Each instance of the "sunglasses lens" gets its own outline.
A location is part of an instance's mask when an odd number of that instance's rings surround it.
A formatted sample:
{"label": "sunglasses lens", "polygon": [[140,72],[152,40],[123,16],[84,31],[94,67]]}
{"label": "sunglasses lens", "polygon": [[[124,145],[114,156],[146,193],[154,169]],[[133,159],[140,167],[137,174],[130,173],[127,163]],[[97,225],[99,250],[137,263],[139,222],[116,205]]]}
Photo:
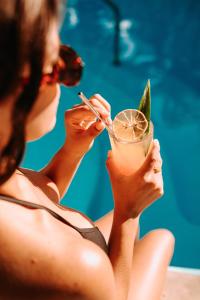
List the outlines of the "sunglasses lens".
{"label": "sunglasses lens", "polygon": [[77,85],[80,81],[82,75],[83,67],[83,63],[81,59],[73,49],[67,46],[63,45],[60,46],[60,51],[59,55],[60,57],[58,63],[58,72],[59,82],[67,86],[72,86]]}

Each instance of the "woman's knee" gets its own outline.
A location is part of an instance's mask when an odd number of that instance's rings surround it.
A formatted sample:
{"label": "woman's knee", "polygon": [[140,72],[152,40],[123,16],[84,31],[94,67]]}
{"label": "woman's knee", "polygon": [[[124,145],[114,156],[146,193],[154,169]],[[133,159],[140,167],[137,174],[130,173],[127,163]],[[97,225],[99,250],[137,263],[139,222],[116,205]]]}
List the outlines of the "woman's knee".
{"label": "woman's knee", "polygon": [[175,238],[173,234],[170,230],[166,229],[158,229],[154,230],[157,235],[164,241],[166,241],[166,243],[167,243],[172,247],[174,248],[175,242]]}
{"label": "woman's knee", "polygon": [[146,234],[144,238],[148,238],[149,239],[153,242],[153,240],[158,244],[165,247],[165,248],[173,254],[174,250],[175,242],[175,238],[173,234],[170,230],[166,229],[159,228],[161,229],[155,229]]}

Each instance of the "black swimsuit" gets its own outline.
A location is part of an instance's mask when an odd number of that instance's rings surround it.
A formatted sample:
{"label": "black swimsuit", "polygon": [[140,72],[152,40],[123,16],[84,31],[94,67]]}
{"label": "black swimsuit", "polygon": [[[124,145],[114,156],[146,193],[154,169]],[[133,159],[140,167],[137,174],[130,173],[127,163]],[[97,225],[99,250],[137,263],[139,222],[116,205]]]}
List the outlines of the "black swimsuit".
{"label": "black swimsuit", "polygon": [[96,225],[95,227],[89,228],[80,228],[73,225],[61,216],[52,210],[42,205],[41,205],[26,201],[13,198],[8,196],[2,195],[0,195],[0,199],[14,203],[30,208],[43,209],[47,211],[49,213],[54,217],[65,224],[73,228],[80,233],[82,237],[89,240],[93,242],[99,246],[108,254],[108,247],[106,243],[105,239],[103,235]]}

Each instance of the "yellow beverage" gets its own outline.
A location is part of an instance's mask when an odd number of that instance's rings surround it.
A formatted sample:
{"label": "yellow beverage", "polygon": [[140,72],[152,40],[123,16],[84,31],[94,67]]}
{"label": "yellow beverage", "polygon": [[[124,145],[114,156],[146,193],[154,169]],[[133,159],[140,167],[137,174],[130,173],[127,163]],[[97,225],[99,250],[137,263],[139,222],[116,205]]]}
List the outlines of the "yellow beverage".
{"label": "yellow beverage", "polygon": [[[143,163],[148,152],[149,147],[153,138],[153,125],[150,121],[150,129],[148,133],[146,133],[146,129],[148,124],[143,114],[142,114],[136,110],[125,110],[116,116],[113,122],[113,130],[115,135],[109,134],[113,155],[114,159],[121,170],[124,174],[128,174],[133,173],[138,170]],[[136,119],[133,119],[133,116],[136,116]],[[124,118],[124,114],[127,116]],[[119,117],[120,115],[120,123],[119,121]],[[134,113],[137,112],[137,115]]]}

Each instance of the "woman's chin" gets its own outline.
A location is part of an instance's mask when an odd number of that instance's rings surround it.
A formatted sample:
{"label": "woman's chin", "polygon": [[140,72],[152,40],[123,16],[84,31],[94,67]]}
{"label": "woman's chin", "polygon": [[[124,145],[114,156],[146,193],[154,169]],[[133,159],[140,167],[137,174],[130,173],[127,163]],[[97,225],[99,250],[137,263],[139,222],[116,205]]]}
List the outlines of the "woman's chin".
{"label": "woman's chin", "polygon": [[32,142],[37,140],[41,138],[53,130],[55,126],[56,122],[56,117],[50,122],[48,122],[48,127],[46,126],[40,127],[38,126],[34,128],[34,125],[33,128],[27,128],[26,137],[26,142]]}

